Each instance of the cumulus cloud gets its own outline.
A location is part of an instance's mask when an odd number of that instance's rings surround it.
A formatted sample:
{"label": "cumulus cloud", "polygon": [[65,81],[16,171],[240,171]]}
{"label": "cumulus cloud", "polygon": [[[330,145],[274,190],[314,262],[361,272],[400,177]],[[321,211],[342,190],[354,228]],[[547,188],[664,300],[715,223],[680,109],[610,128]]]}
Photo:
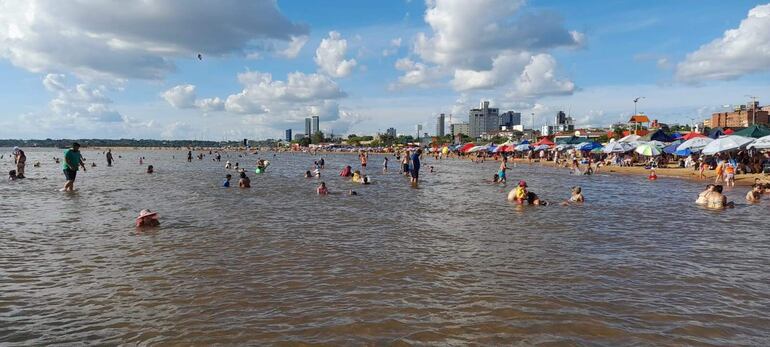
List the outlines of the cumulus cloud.
{"label": "cumulus cloud", "polygon": [[571,81],[563,79],[559,79],[556,75],[556,61],[551,55],[545,54],[539,54],[532,57],[517,80],[515,81],[513,91],[508,95],[513,98],[534,98],[539,96],[554,95],[568,95],[573,93],[575,89],[575,84]]}
{"label": "cumulus cloud", "polygon": [[270,110],[269,105],[288,103],[310,102],[321,100],[337,99],[345,96],[345,94],[334,81],[325,76],[317,74],[306,74],[299,72],[290,73],[286,81],[274,80],[271,74],[255,71],[250,71],[238,74],[238,79],[244,88],[240,93],[228,96],[225,102],[225,109],[230,112],[247,114],[252,113],[264,113]]}
{"label": "cumulus cloud", "polygon": [[325,73],[333,77],[346,77],[351,73],[357,64],[355,59],[346,60],[345,57],[347,50],[347,41],[341,37],[341,34],[335,31],[331,31],[328,38],[324,38],[317,49],[314,60],[318,66],[320,71]]}
{"label": "cumulus cloud", "polygon": [[706,80],[726,80],[735,79],[745,75],[770,69],[770,4],[753,7],[749,12],[747,18],[743,19],[738,28],[725,31],[722,37],[702,46],[697,50],[688,54],[684,60],[677,65],[676,75],[679,80],[687,82],[696,82]]}
{"label": "cumulus cloud", "polygon": [[[557,47],[578,48],[585,45],[585,35],[576,31],[569,31],[562,27],[562,18],[551,12],[522,12],[523,0],[483,0],[471,2],[455,0],[428,0],[424,19],[431,29],[431,33],[418,33],[414,40],[412,53],[415,58],[405,58],[396,63],[396,68],[405,72],[398,80],[398,86],[425,86],[439,80],[448,79],[451,87],[457,91],[464,91],[490,89],[518,84],[517,89],[527,93],[529,97],[536,97],[539,91],[553,92],[556,86],[560,90],[568,90],[567,85],[555,86],[555,82],[562,81],[551,75],[550,80],[537,81],[550,76],[539,71],[527,71],[529,81],[520,82],[513,77],[522,74],[533,58],[537,60],[530,70],[542,64],[543,58],[537,56]],[[555,73],[555,66],[546,72]]]}
{"label": "cumulus cloud", "polygon": [[279,55],[291,59],[296,58],[301,50],[307,42],[309,37],[306,34],[301,36],[292,36],[287,48],[279,52]]}
{"label": "cumulus cloud", "polygon": [[171,105],[176,108],[191,108],[195,107],[196,91],[195,92],[196,87],[187,83],[186,85],[178,85],[167,90],[160,95]]}
{"label": "cumulus cloud", "polygon": [[66,2],[52,0],[0,1],[0,58],[8,59],[12,64],[34,72],[69,72],[84,78],[116,77],[121,78],[160,79],[176,68],[171,59],[188,56],[192,59],[198,53],[208,56],[220,56],[268,47],[264,42],[284,41],[293,42],[296,50],[300,39],[293,39],[307,34],[308,28],[291,22],[280,13],[274,0],[226,0],[214,2],[160,1],[131,0],[121,1],[119,6],[110,1]]}
{"label": "cumulus cloud", "polygon": [[78,84],[73,88],[66,86],[66,76],[62,74],[47,74],[42,83],[47,90],[55,94],[54,98],[49,104],[51,111],[57,116],[76,121],[78,120],[109,123],[112,122],[123,122],[123,116],[118,112],[112,109],[109,105],[113,102],[103,94],[106,89],[104,86],[92,87],[86,84]]}
{"label": "cumulus cloud", "polygon": [[393,55],[397,53],[402,44],[402,39],[403,38],[399,37],[391,40],[389,44],[389,48],[383,49],[382,54],[385,57]]}

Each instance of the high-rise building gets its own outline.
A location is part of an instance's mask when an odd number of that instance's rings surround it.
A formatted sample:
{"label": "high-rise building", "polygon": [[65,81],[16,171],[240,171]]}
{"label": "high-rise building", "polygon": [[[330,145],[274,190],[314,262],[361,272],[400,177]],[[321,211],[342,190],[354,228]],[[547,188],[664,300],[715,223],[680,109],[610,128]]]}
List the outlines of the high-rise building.
{"label": "high-rise building", "polygon": [[310,137],[312,135],[311,128],[312,121],[311,118],[305,118],[305,131],[304,133],[306,137]]}
{"label": "high-rise building", "polygon": [[320,120],[319,116],[312,116],[312,120],[311,133],[314,134],[320,131]]}
{"label": "high-rise building", "polygon": [[513,129],[514,126],[521,125],[521,113],[512,111],[508,111],[501,114],[500,113],[499,122],[500,129],[504,129],[509,130]]}
{"label": "high-rise building", "polygon": [[499,130],[499,108],[489,108],[489,101],[483,101],[478,109],[471,109],[469,112],[469,137],[474,138],[480,137],[483,134],[489,132]]}
{"label": "high-rise building", "polygon": [[450,125],[450,130],[453,137],[459,135],[459,134],[468,135],[469,131],[469,124],[467,123],[455,123]]}
{"label": "high-rise building", "polygon": [[387,135],[394,138],[398,136],[397,135],[396,129],[391,127],[386,130],[386,135]]}
{"label": "high-rise building", "polygon": [[441,137],[445,136],[445,116],[442,112],[437,118],[436,131],[436,136]]}
{"label": "high-rise building", "polygon": [[575,127],[574,128],[574,123],[572,118],[567,116],[563,111],[559,111],[556,115],[555,120],[555,124],[553,130],[556,132],[574,131]]}
{"label": "high-rise building", "polygon": [[292,129],[286,129],[285,132],[285,138],[286,142],[291,142],[292,140]]}

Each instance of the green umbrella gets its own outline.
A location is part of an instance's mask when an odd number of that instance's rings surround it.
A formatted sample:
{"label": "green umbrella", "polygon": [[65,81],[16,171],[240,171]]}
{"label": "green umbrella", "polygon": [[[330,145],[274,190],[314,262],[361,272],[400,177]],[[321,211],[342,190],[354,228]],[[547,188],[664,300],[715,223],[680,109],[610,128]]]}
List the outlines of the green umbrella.
{"label": "green umbrella", "polygon": [[657,156],[661,154],[661,149],[657,146],[650,144],[642,144],[636,147],[635,152],[637,153],[646,156]]}
{"label": "green umbrella", "polygon": [[749,127],[739,131],[734,132],[733,135],[737,135],[747,137],[758,138],[770,135],[770,130],[766,127],[757,125],[753,125]]}

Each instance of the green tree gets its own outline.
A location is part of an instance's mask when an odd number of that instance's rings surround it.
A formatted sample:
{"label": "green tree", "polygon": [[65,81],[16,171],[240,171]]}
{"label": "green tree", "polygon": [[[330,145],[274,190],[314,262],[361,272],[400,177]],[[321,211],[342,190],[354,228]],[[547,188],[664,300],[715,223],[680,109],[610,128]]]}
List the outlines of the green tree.
{"label": "green tree", "polygon": [[311,139],[308,137],[302,137],[298,142],[299,145],[303,147],[306,147],[310,145],[311,143]]}

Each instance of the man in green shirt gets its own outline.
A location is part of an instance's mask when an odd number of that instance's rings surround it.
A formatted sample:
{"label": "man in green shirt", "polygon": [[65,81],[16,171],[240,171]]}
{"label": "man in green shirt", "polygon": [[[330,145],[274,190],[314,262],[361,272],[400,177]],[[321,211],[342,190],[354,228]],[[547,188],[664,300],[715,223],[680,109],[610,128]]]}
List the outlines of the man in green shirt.
{"label": "man in green shirt", "polygon": [[66,180],[66,182],[62,191],[74,191],[74,183],[79,166],[83,168],[84,172],[86,171],[86,167],[82,159],[81,153],[79,151],[80,145],[76,142],[72,144],[71,150],[70,148],[64,152],[64,157],[63,170]]}

